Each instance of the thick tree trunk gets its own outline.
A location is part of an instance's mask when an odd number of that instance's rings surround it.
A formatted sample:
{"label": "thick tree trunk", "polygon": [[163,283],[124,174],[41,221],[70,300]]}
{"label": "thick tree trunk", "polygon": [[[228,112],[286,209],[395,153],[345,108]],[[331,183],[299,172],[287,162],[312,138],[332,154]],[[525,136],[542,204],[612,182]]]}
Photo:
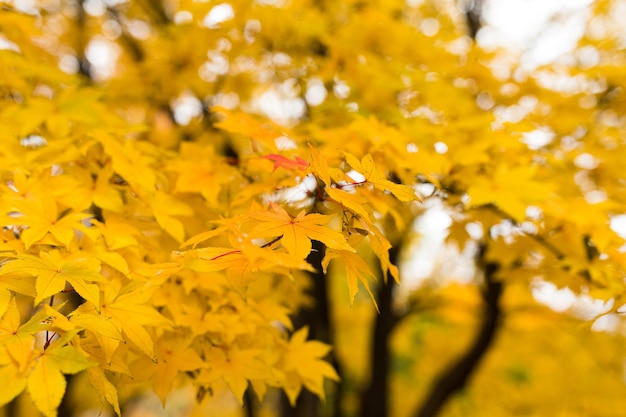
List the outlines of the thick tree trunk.
{"label": "thick tree trunk", "polygon": [[361,404],[361,417],[387,417],[389,398],[389,374],[391,359],[391,353],[389,349],[389,339],[397,321],[395,316],[391,310],[391,300],[393,283],[390,281],[380,285],[378,293],[378,300],[380,312],[375,320],[370,361],[372,373],[370,383],[362,395]]}
{"label": "thick tree trunk", "polygon": [[[391,353],[389,347],[389,341],[392,332],[399,320],[398,316],[392,309],[392,299],[394,282],[390,279],[385,283],[381,283],[377,292],[377,298],[380,311],[375,320],[372,338],[372,345],[370,357],[370,368],[372,372],[369,385],[363,393],[361,400],[361,417],[386,417],[388,413],[389,395],[389,379],[391,359]],[[397,256],[397,248],[392,248],[390,255],[391,260],[395,265]]]}
{"label": "thick tree trunk", "polygon": [[[313,241],[313,250],[306,260],[318,271],[313,276],[313,286],[311,294],[315,301],[315,305],[312,309],[300,312],[293,320],[295,329],[304,326],[309,326],[309,338],[333,345],[333,330],[330,315],[330,307],[326,277],[322,270],[321,262],[325,254],[325,246],[317,241]],[[286,396],[282,393],[281,408],[281,417],[318,417],[322,406],[321,401],[313,394],[303,389],[294,408],[290,404]],[[341,375],[341,370],[334,356],[329,359],[339,375]],[[341,385],[339,384],[333,398],[340,399],[341,395],[340,391]],[[334,415],[339,416],[339,405],[336,401]]]}
{"label": "thick tree trunk", "polygon": [[477,336],[467,352],[440,377],[433,387],[422,406],[415,413],[415,417],[435,417],[453,394],[464,388],[468,380],[492,344],[501,318],[500,300],[503,288],[502,283],[495,280],[494,275],[498,268],[497,264],[486,264],[485,269],[485,284],[484,295],[485,305],[484,318]]}

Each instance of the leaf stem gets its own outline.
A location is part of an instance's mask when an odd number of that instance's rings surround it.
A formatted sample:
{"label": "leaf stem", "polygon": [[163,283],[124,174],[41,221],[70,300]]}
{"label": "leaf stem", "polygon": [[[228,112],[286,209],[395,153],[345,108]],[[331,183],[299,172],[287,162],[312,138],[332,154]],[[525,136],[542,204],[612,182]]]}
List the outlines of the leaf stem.
{"label": "leaf stem", "polygon": [[[43,349],[46,350],[50,343],[52,338],[57,334],[55,332],[51,337],[48,330],[46,330],[45,334],[46,340],[45,345],[44,343]],[[54,304],[54,296],[56,295],[52,294],[50,298],[49,305],[51,308]]]}
{"label": "leaf stem", "polygon": [[241,250],[232,250],[219,255],[217,255],[209,259],[211,261],[216,260],[225,256],[238,253],[241,253]]}
{"label": "leaf stem", "polygon": [[262,245],[261,248],[265,248],[270,246],[279,241],[283,236],[284,235],[281,235]]}
{"label": "leaf stem", "polygon": [[366,184],[370,181],[366,180],[363,180],[363,181],[349,183],[343,184],[334,184],[336,188],[341,189],[352,186],[357,186]]}

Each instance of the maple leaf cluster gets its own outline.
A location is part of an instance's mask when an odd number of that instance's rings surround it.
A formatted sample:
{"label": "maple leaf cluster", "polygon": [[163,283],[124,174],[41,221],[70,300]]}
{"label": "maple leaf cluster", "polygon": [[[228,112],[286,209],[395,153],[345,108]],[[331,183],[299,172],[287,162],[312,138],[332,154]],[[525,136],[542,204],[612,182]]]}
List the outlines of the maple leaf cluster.
{"label": "maple leaf cluster", "polygon": [[[259,121],[244,113],[215,108],[223,115],[212,126],[220,132],[168,147],[150,137],[162,133],[128,119],[123,108],[97,88],[84,86],[80,76],[64,74],[55,64],[54,57],[38,47],[30,38],[14,38],[20,51],[2,50],[4,74],[14,77],[3,88],[2,114],[3,132],[9,144],[2,152],[0,222],[2,227],[0,283],[0,374],[15,383],[0,394],[0,404],[6,404],[26,389],[38,409],[46,416],[55,416],[66,389],[64,374],[86,373],[99,395],[120,415],[119,389],[147,382],[163,401],[176,385],[190,380],[199,392],[210,392],[217,383],[226,384],[241,403],[248,384],[261,398],[270,387],[284,388],[293,404],[304,387],[323,398],[325,377],[337,381],[339,376],[325,360],[330,348],[322,342],[308,341],[305,327],[292,334],[292,315],[311,301],[302,290],[307,284],[306,272],[315,270],[307,261],[316,240],[328,249],[322,263],[325,271],[333,259],[345,265],[350,298],[354,300],[360,280],[371,294],[368,281],[377,279],[359,253],[361,243],[368,240],[383,268],[398,280],[397,268],[388,261],[389,242],[376,224],[374,210],[367,196],[410,202],[418,198],[411,187],[390,182],[368,153],[361,161],[350,154],[330,164],[315,146],[306,146],[307,139],[283,127]],[[311,201],[298,210],[268,192],[297,186],[305,179],[314,179],[315,185],[306,193]],[[13,15],[3,14],[3,21],[35,29],[36,18],[12,10]],[[298,153],[281,151],[276,143],[285,136],[298,143]],[[231,135],[236,160],[224,153],[220,136]],[[361,171],[365,178],[357,184],[345,171],[349,169]]]}

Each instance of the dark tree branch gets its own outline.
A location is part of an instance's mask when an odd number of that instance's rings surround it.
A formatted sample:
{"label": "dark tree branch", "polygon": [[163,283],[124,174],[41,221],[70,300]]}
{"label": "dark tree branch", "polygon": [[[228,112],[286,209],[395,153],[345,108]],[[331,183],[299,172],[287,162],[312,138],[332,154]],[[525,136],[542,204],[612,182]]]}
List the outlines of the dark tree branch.
{"label": "dark tree branch", "polygon": [[[553,244],[545,237],[541,235],[527,232],[522,229],[519,230],[523,233],[523,235],[533,240],[549,252],[559,260],[563,260],[567,257],[566,253]],[[599,254],[598,250],[593,241],[589,235],[584,235],[582,238],[582,243],[584,247],[587,261],[591,262],[597,258]],[[487,204],[478,208],[489,209],[501,217],[509,221],[515,226],[520,227],[520,223],[513,218],[510,214],[493,204]],[[578,272],[581,277],[599,288],[606,288],[606,284],[593,280],[589,270],[583,270]],[[565,264],[561,267],[566,271],[570,271],[570,266]]]}
{"label": "dark tree branch", "polygon": [[4,406],[5,407],[0,407],[0,411],[3,408],[6,416],[16,416],[20,415],[19,399],[19,395],[18,397],[16,397]]}
{"label": "dark tree branch", "polygon": [[118,24],[122,30],[121,37],[122,43],[126,46],[129,53],[133,60],[138,63],[143,61],[145,58],[145,54],[141,46],[137,40],[133,38],[131,34],[128,31],[125,23],[119,12],[115,7],[109,6],[107,10],[109,14]]}
{"label": "dark tree branch", "polygon": [[482,20],[483,6],[484,0],[470,0],[469,4],[466,7],[465,11],[466,19],[468,27],[469,34],[472,39],[476,39],[476,35],[482,26]]}
{"label": "dark tree branch", "polygon": [[252,388],[250,385],[246,390],[244,394],[244,408],[245,416],[248,417],[256,417],[254,397],[252,393]]}
{"label": "dark tree branch", "polygon": [[137,3],[143,7],[147,14],[153,19],[156,24],[164,26],[170,23],[170,17],[169,17],[162,1],[160,0],[142,0]]}
{"label": "dark tree branch", "polygon": [[78,12],[75,21],[79,35],[76,39],[77,42],[76,47],[78,66],[78,73],[82,75],[90,84],[93,80],[92,67],[86,56],[86,50],[88,38],[86,34],[87,15],[83,7],[85,0],[80,0],[78,3]]}
{"label": "dark tree branch", "polygon": [[[533,233],[529,233],[521,229],[522,233],[526,236],[533,240],[541,246],[545,248],[548,252],[552,253],[557,259],[561,260],[566,257],[565,253],[541,235]],[[521,227],[520,223],[511,215],[502,209],[497,206],[493,204],[486,204],[488,205],[479,206],[479,208],[484,208],[490,210],[513,224],[518,227]]]}
{"label": "dark tree branch", "polygon": [[491,263],[484,266],[485,283],[484,294],[484,317],[478,335],[468,351],[443,373],[434,385],[423,404],[414,415],[418,417],[436,417],[451,396],[465,387],[469,379],[492,344],[501,318],[500,300],[503,289],[502,283],[495,280],[494,276],[498,268],[497,264]]}

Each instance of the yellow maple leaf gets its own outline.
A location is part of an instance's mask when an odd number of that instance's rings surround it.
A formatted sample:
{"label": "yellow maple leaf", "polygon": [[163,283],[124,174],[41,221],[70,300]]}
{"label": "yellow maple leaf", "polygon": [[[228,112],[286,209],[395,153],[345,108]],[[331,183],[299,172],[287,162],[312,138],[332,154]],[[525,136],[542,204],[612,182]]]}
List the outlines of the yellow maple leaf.
{"label": "yellow maple leaf", "polygon": [[85,227],[82,222],[86,219],[92,217],[91,214],[81,212],[65,214],[59,217],[57,204],[55,200],[46,196],[41,196],[35,201],[21,201],[13,206],[16,214],[2,222],[23,226],[24,230],[21,233],[21,237],[26,249],[41,240],[45,238],[48,233],[58,242],[67,248],[74,237],[77,230],[84,230]]}
{"label": "yellow maple leaf", "polygon": [[63,374],[74,374],[96,365],[96,363],[89,360],[81,351],[74,347],[69,345],[62,346],[62,342],[58,343],[53,343],[36,358],[33,362],[33,367],[28,377],[27,386],[27,390],[36,407],[47,417],[56,417],[58,408],[65,392],[66,386],[66,381]]}
{"label": "yellow maple leaf", "polygon": [[110,319],[117,328],[123,332],[127,339],[133,343],[145,354],[155,362],[157,361],[154,340],[150,334],[145,328],[149,326],[168,326],[172,323],[149,305],[148,301],[151,296],[151,292],[141,287],[135,290],[125,293],[116,297],[112,291],[105,291],[101,309],[103,317]]}
{"label": "yellow maple leaf", "polygon": [[196,272],[214,272],[225,271],[229,281],[233,287],[241,294],[245,294],[247,287],[250,283],[258,278],[260,270],[264,267],[262,260],[255,259],[251,258],[240,250],[231,248],[217,248],[204,248],[188,251],[183,256],[185,267]]}
{"label": "yellow maple leaf", "polygon": [[[33,318],[22,326],[20,314],[17,304],[13,296],[9,302],[6,310],[0,321],[0,365],[12,365],[22,372],[24,371],[29,360],[34,351],[35,343],[34,332],[43,329],[42,325],[34,329],[32,326]],[[35,320],[43,320],[45,317],[45,313],[33,316]]]}
{"label": "yellow maple leaf", "polygon": [[120,140],[112,135],[104,133],[103,131],[95,131],[93,135],[102,145],[107,154],[110,155],[112,163],[112,170],[128,182],[133,189],[139,192],[151,192],[155,189],[156,177],[156,172],[152,169],[151,165],[154,161],[153,157],[139,147],[143,146],[147,146],[146,143],[138,144],[137,142],[129,140]]}
{"label": "yellow maple leaf", "polygon": [[379,259],[381,268],[384,274],[383,277],[386,283],[389,274],[393,277],[396,283],[400,283],[399,276],[399,272],[397,267],[391,263],[389,251],[392,247],[390,243],[379,228],[376,225],[362,218],[357,220],[358,224],[358,228],[367,232],[371,248],[374,253]]}
{"label": "yellow maple leaf", "polygon": [[100,266],[100,261],[93,257],[83,255],[76,253],[69,255],[62,255],[57,249],[47,252],[40,252],[39,256],[25,254],[17,255],[15,259],[6,263],[0,271],[0,275],[13,272],[25,273],[36,277],[35,289],[36,293],[34,304],[38,304],[44,299],[64,290],[67,281],[78,294],[95,305],[99,305],[100,290],[94,282],[101,282],[105,279],[99,274]]}
{"label": "yellow maple leaf", "polygon": [[226,118],[214,124],[214,126],[230,133],[242,135],[253,139],[261,144],[269,150],[273,151],[277,150],[275,139],[285,134],[281,132],[286,129],[280,127],[269,121],[261,121],[247,114],[240,111],[233,111],[220,107],[214,107],[212,110],[226,115]]}
{"label": "yellow maple leaf", "polygon": [[351,211],[355,214],[371,222],[371,209],[368,205],[368,200],[363,196],[337,188],[333,187],[330,169],[326,160],[319,150],[312,146],[309,146],[311,154],[311,170],[326,186],[325,191],[328,197]]}
{"label": "yellow maple leaf", "polygon": [[76,211],[88,210],[92,203],[101,208],[119,213],[123,211],[124,202],[119,190],[112,184],[110,180],[114,174],[111,167],[107,166],[95,172],[76,166],[65,167],[62,175],[56,175],[48,178],[45,184],[49,187],[54,198],[65,207],[70,207]]}
{"label": "yellow maple leaf", "polygon": [[469,206],[475,207],[487,204],[494,204],[513,217],[516,221],[523,221],[526,217],[526,207],[532,204],[544,202],[551,192],[549,185],[545,182],[540,182],[536,177],[536,167],[528,166],[509,167],[505,164],[499,164],[492,175],[476,177],[466,192],[470,197]]}
{"label": "yellow maple leaf", "polygon": [[89,303],[84,303],[69,314],[69,321],[73,324],[81,328],[93,333],[101,345],[106,362],[110,363],[113,354],[118,345],[123,339],[121,332],[115,324],[109,319],[98,312],[93,304]]}
{"label": "yellow maple leaf", "polygon": [[233,166],[229,165],[227,159],[215,152],[212,146],[190,142],[184,142],[180,144],[180,159],[172,161],[168,164],[167,169],[176,173],[177,177],[174,189],[179,193],[200,193],[205,199],[210,206],[217,206],[221,191],[238,176],[238,172]]}
{"label": "yellow maple leaf", "polygon": [[100,231],[104,237],[109,249],[114,250],[131,246],[139,244],[135,236],[139,236],[141,232],[124,218],[121,216],[111,213],[107,213],[106,218],[104,223],[92,219],[91,223],[95,225]]}
{"label": "yellow maple leaf", "polygon": [[225,270],[229,270],[233,268],[255,270],[250,267],[248,258],[243,254],[241,250],[223,247],[211,247],[209,248],[201,248],[183,252],[179,252],[175,255],[175,259],[184,262],[185,267],[197,272],[215,272]]}
{"label": "yellow maple leaf", "polygon": [[283,368],[286,375],[286,382],[285,391],[292,405],[295,405],[295,402],[303,386],[324,400],[325,396],[323,384],[325,378],[337,381],[340,379],[333,367],[327,362],[321,359],[327,355],[330,350],[330,346],[318,341],[307,341],[308,335],[308,327],[303,327],[294,333],[285,347],[285,352]]}
{"label": "yellow maple leaf", "polygon": [[193,236],[181,244],[181,247],[185,247],[190,246],[194,248],[204,241],[215,237],[225,233],[227,229],[226,227],[217,227],[215,229],[203,232]]}
{"label": "yellow maple leaf", "polygon": [[292,279],[292,270],[314,270],[310,264],[287,253],[277,251],[269,247],[260,247],[254,244],[249,237],[241,233],[236,233],[231,238],[232,248],[222,247],[211,247],[195,249],[183,252],[177,252],[173,254],[175,261],[184,263],[185,267],[193,271],[207,273],[225,271],[228,280],[234,289],[243,295],[246,293],[248,285],[259,277],[261,273],[266,272],[283,274]]}
{"label": "yellow maple leaf", "polygon": [[328,249],[322,263],[325,274],[330,261],[334,259],[341,262],[344,266],[345,270],[351,305],[353,304],[355,296],[358,292],[358,284],[360,281],[369,294],[377,309],[378,307],[374,296],[369,285],[368,279],[377,279],[362,256],[357,253]]}
{"label": "yellow maple leaf", "polygon": [[3,384],[3,388],[0,392],[0,406],[7,404],[20,394],[26,387],[27,380],[26,376],[15,367],[10,365],[5,366],[0,366],[0,381],[10,381],[10,383]]}
{"label": "yellow maple leaf", "polygon": [[330,198],[360,217],[368,221],[372,222],[371,210],[369,207],[369,201],[363,196],[337,188],[328,187],[325,191]]}
{"label": "yellow maple leaf", "polygon": [[12,292],[34,297],[35,295],[35,281],[34,277],[21,271],[15,271],[12,273],[4,273],[0,275],[0,316],[4,311],[1,306],[7,306],[3,301],[8,301],[8,296],[12,290]]}
{"label": "yellow maple leaf", "polygon": [[191,208],[183,202],[164,192],[156,191],[150,201],[154,216],[160,226],[179,242],[183,242],[185,235],[184,224],[175,216],[190,216],[194,213]]}
{"label": "yellow maple leaf", "polygon": [[248,384],[248,380],[259,379],[266,379],[272,377],[271,368],[260,359],[261,351],[252,349],[240,349],[236,348],[226,349],[215,347],[211,347],[205,350],[205,361],[208,365],[208,369],[202,369],[197,379],[198,383],[210,385],[214,383],[220,379],[224,380],[237,399],[240,404],[243,405],[243,396]]}
{"label": "yellow maple leaf", "polygon": [[38,361],[28,378],[27,389],[34,404],[46,417],[56,417],[57,413],[57,409],[60,404],[66,389],[66,381],[62,373],[56,364],[46,356],[42,356]]}
{"label": "yellow maple leaf", "polygon": [[205,363],[196,351],[190,347],[190,341],[178,336],[172,337],[170,334],[169,337],[163,337],[159,340],[157,352],[158,362],[155,366],[156,368],[151,378],[152,385],[155,392],[164,404],[167,397],[178,375],[186,371],[192,371],[206,367]]}
{"label": "yellow maple leaf", "polygon": [[111,167],[107,166],[98,173],[96,178],[93,182],[92,189],[92,201],[97,206],[104,209],[119,213],[123,211],[124,202],[120,193],[111,183],[110,179],[114,174]]}
{"label": "yellow maple leaf", "polygon": [[319,149],[309,144],[309,148],[311,155],[311,164],[310,166],[312,171],[326,186],[331,187],[331,179],[330,170],[327,162],[325,158],[321,153]]}
{"label": "yellow maple leaf", "polygon": [[307,214],[302,210],[294,219],[281,207],[271,202],[270,210],[250,214],[251,218],[260,222],[250,232],[251,238],[281,237],[281,243],[291,255],[299,259],[305,259],[311,251],[312,245],[311,240],[316,240],[324,243],[327,247],[339,250],[354,251],[342,234],[329,228],[327,224],[333,217],[316,213]]}
{"label": "yellow maple leaf", "polygon": [[121,416],[121,413],[117,391],[115,387],[108,379],[105,374],[103,369],[99,367],[87,369],[88,377],[91,384],[94,387],[98,394],[102,403],[107,402],[111,405],[118,416]]}
{"label": "yellow maple leaf", "polygon": [[417,200],[420,200],[412,188],[406,185],[395,183],[384,178],[384,177],[378,170],[371,155],[367,153],[360,161],[355,157],[348,153],[344,153],[344,154],[349,165],[365,177],[365,182],[372,184],[376,188],[383,191],[388,191],[401,201],[406,202]]}

